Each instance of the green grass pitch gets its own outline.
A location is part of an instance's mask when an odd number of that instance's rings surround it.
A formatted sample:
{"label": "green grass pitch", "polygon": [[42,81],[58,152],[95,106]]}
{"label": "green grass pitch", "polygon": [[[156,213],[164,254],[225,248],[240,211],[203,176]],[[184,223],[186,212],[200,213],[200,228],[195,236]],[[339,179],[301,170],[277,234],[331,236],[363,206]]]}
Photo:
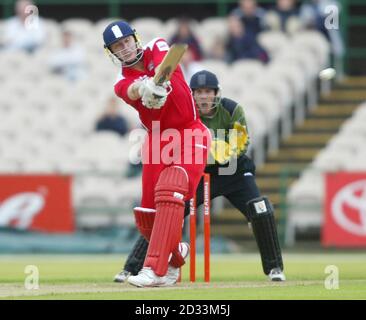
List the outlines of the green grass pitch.
{"label": "green grass pitch", "polygon": [[[200,300],[223,299],[243,300],[248,299],[366,299],[366,253],[326,253],[322,254],[285,254],[284,258],[287,281],[283,283],[270,283],[262,271],[258,254],[227,255],[212,255],[211,260],[211,282],[207,284],[203,282],[203,260],[201,256],[197,256],[197,283],[189,283],[189,261],[184,268],[182,282],[175,287],[163,288],[136,288],[128,284],[119,284],[111,282],[114,274],[119,271],[126,257],[112,255],[0,255],[0,299],[127,299],[132,300],[136,299],[147,300],[151,299],[174,300],[195,299]],[[25,290],[25,282],[27,275],[24,268],[28,265],[36,265],[39,271],[39,290]],[[324,271],[328,265],[334,265],[338,268],[339,276],[339,289],[326,289],[325,281],[329,274]]]}

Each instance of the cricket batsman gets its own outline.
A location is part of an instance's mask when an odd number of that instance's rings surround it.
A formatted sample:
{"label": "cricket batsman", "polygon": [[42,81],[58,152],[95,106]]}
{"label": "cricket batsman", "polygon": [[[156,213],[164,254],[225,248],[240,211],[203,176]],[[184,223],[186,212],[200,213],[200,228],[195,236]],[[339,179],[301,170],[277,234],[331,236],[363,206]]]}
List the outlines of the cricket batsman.
{"label": "cricket batsman", "polygon": [[[219,83],[216,75],[206,70],[202,70],[193,75],[190,82],[190,86],[203,123],[213,131],[214,136],[210,150],[211,160],[204,171],[211,175],[211,199],[220,196],[224,196],[246,217],[252,228],[261,256],[263,270],[271,281],[285,281],[285,275],[283,271],[283,261],[276,228],[273,207],[268,198],[261,195],[255,180],[255,166],[252,160],[245,155],[249,145],[249,137],[243,107],[233,100],[221,96]],[[140,269],[144,258],[144,250],[148,246],[142,237],[136,243],[126,262],[123,270],[115,276],[114,282],[123,282]],[[197,190],[197,207],[203,203],[203,181],[201,180]],[[220,169],[227,169],[236,160],[235,171],[231,174],[220,174]],[[186,206],[185,216],[189,215],[189,202]]]}
{"label": "cricket batsman", "polygon": [[[142,197],[140,207],[134,208],[136,225],[148,245],[142,268],[137,274],[128,278],[129,283],[138,287],[166,286],[173,285],[179,276],[179,268],[185,263],[184,258],[188,255],[189,245],[180,242],[185,208],[185,201],[191,198],[195,192],[205,167],[211,140],[210,132],[200,120],[189,86],[185,81],[181,68],[177,66],[170,79],[158,85],[152,80],[170,47],[163,38],[155,38],[143,48],[136,33],[129,24],[123,21],[117,21],[108,25],[103,32],[104,46],[111,58],[122,66],[118,79],[114,87],[116,95],[137,110],[141,120],[148,133],[142,148]],[[195,133],[191,139],[184,139],[187,129]],[[169,147],[169,152],[164,151]]]}

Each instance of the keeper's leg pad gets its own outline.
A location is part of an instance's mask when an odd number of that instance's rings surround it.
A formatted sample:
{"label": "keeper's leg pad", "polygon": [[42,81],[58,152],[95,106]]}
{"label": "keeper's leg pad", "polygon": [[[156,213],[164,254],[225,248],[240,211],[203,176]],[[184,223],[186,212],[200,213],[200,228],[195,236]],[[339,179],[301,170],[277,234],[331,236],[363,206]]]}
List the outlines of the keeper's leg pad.
{"label": "keeper's leg pad", "polygon": [[279,243],[273,207],[267,197],[264,196],[255,198],[247,202],[247,213],[252,226],[253,232],[260,252],[264,274],[268,275],[273,268],[279,268],[283,271],[283,264],[281,250]]}
{"label": "keeper's leg pad", "polygon": [[156,209],[150,209],[146,208],[136,207],[135,209],[134,207],[134,212],[136,225],[140,232],[147,241],[149,241],[153,227],[156,213]]}
{"label": "keeper's leg pad", "polygon": [[[168,268],[168,260],[171,253],[178,254],[177,248],[181,238],[185,203],[184,200],[189,188],[188,180],[188,176],[186,172],[183,168],[176,166],[172,166],[163,170],[160,175],[159,179],[155,188],[155,197],[156,215],[154,224],[144,265],[146,267],[151,267],[158,276],[164,276]],[[177,260],[173,258],[174,263]]]}
{"label": "keeper's leg pad", "polygon": [[141,235],[136,242],[131,252],[130,253],[124,266],[124,270],[125,270],[132,273],[133,275],[137,275],[140,270],[142,269],[147,251],[148,245],[148,243],[146,239]]}

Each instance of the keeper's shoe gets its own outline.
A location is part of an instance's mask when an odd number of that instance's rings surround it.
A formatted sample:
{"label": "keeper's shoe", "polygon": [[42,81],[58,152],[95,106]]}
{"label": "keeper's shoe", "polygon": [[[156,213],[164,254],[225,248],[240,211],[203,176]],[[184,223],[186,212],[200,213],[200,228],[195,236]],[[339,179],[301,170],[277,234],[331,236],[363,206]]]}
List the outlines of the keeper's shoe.
{"label": "keeper's shoe", "polygon": [[128,277],[132,275],[131,273],[125,270],[122,270],[120,273],[116,274],[114,278],[114,282],[121,283],[125,283],[128,278]]}
{"label": "keeper's shoe", "polygon": [[139,275],[128,277],[127,282],[137,287],[153,287],[166,286],[166,276],[160,277],[155,274],[153,270],[149,267],[143,267],[138,274]]}
{"label": "keeper's shoe", "polygon": [[285,275],[281,269],[279,268],[273,268],[270,272],[268,276],[271,281],[285,281],[286,279]]}
{"label": "keeper's shoe", "polygon": [[[176,268],[170,265],[169,264],[168,269],[166,276],[166,286],[171,286],[175,284],[178,280],[180,272],[180,268]],[[190,251],[190,248],[188,243],[182,242],[183,243],[179,243],[179,250],[184,260],[185,259],[186,259]]]}

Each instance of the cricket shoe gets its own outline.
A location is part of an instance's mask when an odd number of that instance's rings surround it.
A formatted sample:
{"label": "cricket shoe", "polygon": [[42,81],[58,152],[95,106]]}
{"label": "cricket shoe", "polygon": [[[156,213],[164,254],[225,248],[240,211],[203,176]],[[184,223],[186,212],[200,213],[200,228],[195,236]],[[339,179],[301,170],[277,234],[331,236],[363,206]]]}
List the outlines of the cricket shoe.
{"label": "cricket shoe", "polygon": [[279,268],[274,268],[270,271],[269,276],[270,280],[273,281],[285,281],[286,279],[285,275],[281,269]]}
{"label": "cricket shoe", "polygon": [[[166,282],[165,286],[171,286],[175,284],[178,280],[180,272],[180,268],[176,268],[170,265],[169,264],[168,269],[166,276]],[[190,249],[189,244],[184,242],[180,243],[179,244],[179,250],[184,260],[188,256]]]}
{"label": "cricket shoe", "polygon": [[132,275],[129,271],[124,270],[123,269],[120,273],[116,274],[114,278],[114,282],[120,283],[124,283],[128,278],[128,277]]}
{"label": "cricket shoe", "polygon": [[156,275],[153,270],[149,267],[143,267],[138,274],[139,275],[133,276],[129,276],[127,280],[130,284],[135,286],[138,287],[153,287],[166,286],[166,276],[161,277]]}

